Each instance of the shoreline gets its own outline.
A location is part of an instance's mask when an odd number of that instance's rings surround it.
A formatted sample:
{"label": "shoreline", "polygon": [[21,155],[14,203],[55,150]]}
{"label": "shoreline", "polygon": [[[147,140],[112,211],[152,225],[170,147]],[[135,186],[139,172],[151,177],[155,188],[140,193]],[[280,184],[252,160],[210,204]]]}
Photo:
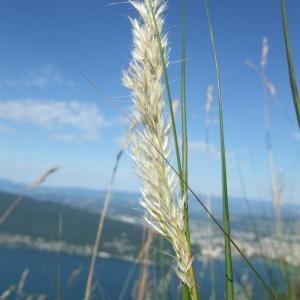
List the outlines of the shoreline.
{"label": "shoreline", "polygon": [[[0,247],[10,248],[15,249],[23,249],[34,250],[42,252],[54,253],[58,253],[70,255],[76,255],[84,257],[88,257],[92,255],[93,246],[88,244],[86,245],[77,245],[64,242],[45,240],[42,238],[33,238],[29,236],[16,234],[14,235],[2,233],[0,236]],[[99,251],[97,257],[101,258],[112,259],[116,259],[129,262],[135,263],[136,260],[134,256],[121,255],[113,254],[103,251]]]}
{"label": "shoreline", "polygon": [[[48,253],[52,253],[81,256],[82,257],[89,257],[92,255],[93,245],[88,244],[84,245],[77,245],[64,242],[45,240],[42,238],[34,238],[29,236],[16,234],[14,235],[4,233],[0,233],[0,247],[14,249],[24,249]],[[98,251],[98,258],[110,259],[137,264],[142,263],[133,255],[126,255],[122,254],[110,253],[103,251]],[[201,262],[206,262],[210,259],[215,260],[222,260],[224,259],[223,255],[213,256],[215,255],[210,255],[209,251],[204,255],[195,255],[195,260]],[[255,260],[270,261],[275,263],[280,261],[269,256],[254,255],[247,257],[251,260]],[[289,266],[293,268],[297,268],[299,266],[297,264],[293,264],[286,262]],[[155,262],[151,261],[145,262],[150,265],[155,265]]]}

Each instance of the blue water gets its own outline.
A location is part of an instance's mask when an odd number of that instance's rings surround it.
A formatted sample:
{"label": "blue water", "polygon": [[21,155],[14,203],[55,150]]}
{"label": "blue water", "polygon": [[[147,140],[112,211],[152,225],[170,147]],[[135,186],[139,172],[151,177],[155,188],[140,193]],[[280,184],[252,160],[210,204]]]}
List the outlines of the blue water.
{"label": "blue water", "polygon": [[[24,289],[27,294],[46,294],[50,300],[55,298],[57,266],[57,254],[25,249],[0,248],[0,294],[11,285],[16,285],[23,271],[28,268],[29,272]],[[132,271],[132,280],[130,280],[124,299],[133,299],[132,292],[139,271],[137,267],[133,268],[133,263],[123,261],[116,259],[108,259],[100,258],[97,262],[94,280],[97,284],[94,294],[96,299],[118,299],[128,274]],[[61,263],[61,295],[63,300],[70,300],[83,299],[84,292],[89,264],[90,261],[88,257],[62,254],[60,259]],[[235,274],[235,278],[239,278],[241,274],[247,273],[254,290],[254,295],[253,299],[270,299],[260,286],[255,278],[242,261],[236,260],[234,264]],[[198,261],[195,265],[195,272],[198,278],[199,288],[201,291],[202,299],[208,299],[210,294],[210,277],[209,268]],[[213,265],[215,270],[217,286],[217,299],[224,299],[224,262],[216,260]],[[168,299],[180,299],[180,285],[176,276],[173,276],[169,287]],[[72,272],[79,267],[81,271],[75,280],[72,286],[68,286],[68,280]],[[259,272],[267,279],[266,272],[262,263],[256,260],[255,265]],[[159,277],[159,269],[152,266],[150,269],[150,277]],[[278,278],[278,270],[275,270],[276,276]],[[153,299],[159,299],[155,295]]]}

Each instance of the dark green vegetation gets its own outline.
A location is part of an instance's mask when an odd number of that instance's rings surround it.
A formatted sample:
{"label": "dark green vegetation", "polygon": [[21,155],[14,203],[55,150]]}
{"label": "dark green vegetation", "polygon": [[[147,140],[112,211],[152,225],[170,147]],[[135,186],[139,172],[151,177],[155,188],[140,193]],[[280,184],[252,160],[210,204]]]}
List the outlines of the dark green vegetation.
{"label": "dark green vegetation", "polygon": [[[99,219],[99,214],[71,207],[71,206],[51,201],[42,201],[26,196],[19,206],[14,211],[0,228],[0,244],[12,245],[16,243],[9,241],[3,241],[3,234],[14,236],[29,236],[40,245],[44,242],[53,243],[58,241],[59,216],[62,215],[62,236],[61,241],[70,245],[79,246],[87,246],[92,247],[95,239],[97,227]],[[99,251],[107,253],[112,256],[135,259],[142,248],[143,232],[143,227],[141,223],[134,223],[122,221],[117,218],[106,217],[103,229]],[[0,215],[6,210],[17,195],[10,193],[0,191]],[[159,238],[155,238],[152,248],[160,249],[160,243]],[[166,241],[164,251],[170,251],[169,245]],[[35,245],[25,245],[29,247],[35,248]],[[135,221],[143,219],[135,217]],[[122,208],[126,203],[121,203]],[[101,201],[99,201],[99,207],[101,207]],[[62,251],[66,250],[62,247]],[[44,239],[42,241],[37,239]]]}
{"label": "dark green vegetation", "polygon": [[[23,202],[17,207],[13,213],[1,227],[0,234],[6,233],[11,234],[27,235],[36,238],[41,238],[52,241],[56,241],[58,237],[58,228],[59,216],[61,213],[63,226],[62,238],[63,242],[79,245],[93,244],[95,238],[99,215],[91,213],[58,203],[46,201],[38,201],[32,198],[25,198]],[[131,224],[107,218],[105,223],[100,250],[108,252],[113,255],[130,254],[137,254],[142,238],[142,227],[136,224]],[[8,193],[0,192],[0,210],[1,214],[5,211],[10,204],[18,195]],[[122,247],[116,246],[122,242]],[[126,253],[119,253],[123,251]]]}

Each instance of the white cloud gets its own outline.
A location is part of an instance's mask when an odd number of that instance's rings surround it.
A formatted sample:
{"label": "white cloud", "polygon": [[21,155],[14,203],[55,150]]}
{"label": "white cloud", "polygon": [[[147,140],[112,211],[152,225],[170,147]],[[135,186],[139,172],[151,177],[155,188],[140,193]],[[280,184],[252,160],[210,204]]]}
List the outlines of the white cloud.
{"label": "white cloud", "polygon": [[190,150],[194,151],[198,151],[202,153],[207,154],[209,148],[210,153],[214,156],[218,156],[219,155],[219,151],[216,149],[214,145],[210,144],[207,146],[206,142],[200,141],[190,141],[188,144]]}
{"label": "white cloud", "polygon": [[[221,156],[220,151],[220,150],[216,148],[213,144],[209,143],[207,147],[207,145],[206,142],[202,141],[198,140],[200,141],[191,141],[188,143],[189,149],[189,150],[194,151],[200,152],[201,153],[207,155],[209,149],[209,151],[210,155],[214,158],[216,159],[220,159]],[[235,155],[234,152],[230,151],[226,151],[226,159],[235,159]]]}
{"label": "white cloud", "polygon": [[[3,120],[7,120],[18,123],[31,123],[51,130],[60,131],[66,127],[79,130],[83,138],[88,139],[94,139],[98,137],[99,131],[100,129],[108,124],[101,112],[95,104],[76,101],[53,101],[31,100],[11,100],[7,101],[3,101],[0,105],[0,118]],[[70,136],[67,137],[57,133],[57,137],[63,140],[70,140]]]}
{"label": "white cloud", "polygon": [[300,135],[299,131],[294,130],[292,133],[292,135],[294,139],[294,140],[299,141],[300,141]]}
{"label": "white cloud", "polygon": [[29,72],[26,76],[19,79],[9,80],[4,80],[0,82],[0,87],[8,87],[12,88],[17,87],[26,87],[31,88],[29,87],[40,88],[46,88],[50,86],[55,85],[74,86],[74,84],[71,80],[67,80],[63,79],[59,71],[50,64],[46,65],[36,69]]}

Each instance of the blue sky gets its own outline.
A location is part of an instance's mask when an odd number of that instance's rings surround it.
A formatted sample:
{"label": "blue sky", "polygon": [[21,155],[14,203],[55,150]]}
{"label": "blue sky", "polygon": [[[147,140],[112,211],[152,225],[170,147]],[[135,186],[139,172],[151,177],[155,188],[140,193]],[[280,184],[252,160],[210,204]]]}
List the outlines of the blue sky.
{"label": "blue sky", "polygon": [[[77,65],[107,94],[115,98],[117,106],[129,112],[131,105],[127,90],[121,85],[121,73],[127,68],[130,58],[131,34],[128,16],[136,15],[129,4],[104,0],[79,1],[35,0],[20,1],[14,0],[2,0],[1,7],[0,138],[1,147],[0,176],[11,180],[29,183],[51,166],[61,166],[60,171],[52,176],[46,184],[54,186],[72,186],[102,189],[107,187],[109,179],[122,138],[128,126],[126,119],[83,78],[73,65]],[[221,1],[213,0],[209,2],[214,25],[220,63],[223,95],[225,134],[227,154],[229,194],[233,196],[243,196],[240,177],[237,170],[237,156],[248,196],[252,198],[269,199],[269,186],[267,156],[264,138],[262,85],[256,72],[244,63],[246,58],[259,65],[263,37],[267,37],[269,45],[267,72],[270,80],[276,87],[276,98],[268,96],[270,108],[273,148],[277,172],[284,189],[283,198],[287,201],[297,201],[300,189],[297,179],[300,173],[300,140],[290,92],[281,25],[279,1]],[[210,139],[212,154],[208,164],[205,148],[205,114],[206,92],[208,85],[215,85],[215,75],[205,13],[202,1],[188,1],[187,70],[187,90],[190,160],[190,185],[196,191],[205,193],[209,184],[212,195],[220,195],[221,189],[216,93],[214,88],[211,115]],[[166,28],[171,48],[169,69],[173,99],[179,98],[180,64],[175,62],[180,59],[181,39],[180,17],[181,1],[170,1],[166,17]],[[297,1],[287,0],[287,10],[296,71],[300,82],[300,51],[298,23],[300,18],[300,5]],[[115,184],[117,189],[137,191],[139,186],[132,162],[128,155],[122,160]]]}

